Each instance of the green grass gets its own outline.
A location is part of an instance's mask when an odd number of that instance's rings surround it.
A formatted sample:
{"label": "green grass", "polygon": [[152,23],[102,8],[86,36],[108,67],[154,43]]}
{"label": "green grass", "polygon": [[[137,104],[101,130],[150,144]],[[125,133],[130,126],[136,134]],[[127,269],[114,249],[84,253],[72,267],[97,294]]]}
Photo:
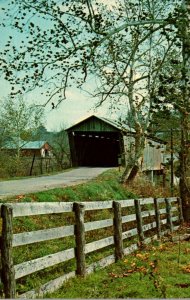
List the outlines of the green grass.
{"label": "green grass", "polygon": [[151,246],[126,257],[121,261],[104,269],[87,276],[85,279],[77,277],[66,282],[60,290],[52,294],[46,295],[47,298],[64,298],[68,299],[75,298],[188,298],[190,294],[190,283],[189,279],[190,273],[190,247],[189,242],[181,242],[180,249],[178,244],[170,243],[162,244],[159,246]]}

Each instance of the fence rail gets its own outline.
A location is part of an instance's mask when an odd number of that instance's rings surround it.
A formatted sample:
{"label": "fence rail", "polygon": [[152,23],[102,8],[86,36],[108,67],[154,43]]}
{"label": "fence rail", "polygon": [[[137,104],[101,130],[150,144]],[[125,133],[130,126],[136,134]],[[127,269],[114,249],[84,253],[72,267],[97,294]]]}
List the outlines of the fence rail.
{"label": "fence rail", "polygon": [[[125,248],[124,241],[136,235],[141,243],[147,243],[154,239],[159,238],[166,233],[171,233],[178,228],[180,223],[183,222],[183,218],[180,198],[173,197],[171,198],[153,198],[129,200],[106,201],[71,203],[58,202],[34,203],[22,203],[0,204],[2,223],[1,252],[2,272],[2,281],[4,289],[5,298],[14,298],[18,297],[25,298],[33,298],[58,289],[67,279],[76,275],[74,274],[85,276],[85,274],[91,273],[97,267],[102,268],[116,261],[126,255],[138,249],[139,243],[133,244]],[[15,247],[37,243],[62,238],[70,236],[75,236],[75,247],[18,264],[13,265],[13,248]],[[74,258],[76,261],[76,270],[50,281],[39,288],[38,291],[32,290],[18,296],[16,292],[16,280],[25,276],[70,260]],[[16,218],[54,214],[63,214],[72,213],[75,219],[74,224],[60,227],[13,234],[13,219]],[[114,254],[107,256],[89,266],[86,265],[86,254],[113,245],[114,245]],[[84,214],[88,211],[104,210],[109,209],[112,214],[112,218],[89,222],[85,222]],[[85,238],[85,233],[90,231],[108,228],[109,226],[112,230],[112,235],[93,241],[86,243]],[[154,228],[153,236],[149,237],[144,236]],[[133,221],[133,228],[129,229],[125,225]],[[131,215],[128,211],[129,207],[135,209]]]}

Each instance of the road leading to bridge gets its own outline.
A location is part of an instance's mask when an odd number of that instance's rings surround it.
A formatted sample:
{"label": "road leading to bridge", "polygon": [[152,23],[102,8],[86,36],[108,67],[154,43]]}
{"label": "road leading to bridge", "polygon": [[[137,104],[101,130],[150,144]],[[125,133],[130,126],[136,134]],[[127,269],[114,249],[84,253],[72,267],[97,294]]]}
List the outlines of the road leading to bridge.
{"label": "road leading to bridge", "polygon": [[78,184],[83,183],[91,179],[96,177],[102,173],[111,168],[100,168],[96,167],[92,168],[88,167],[82,167],[60,173],[55,175],[43,176],[39,177],[22,179],[5,181],[0,182],[0,199],[2,199],[11,196],[25,194],[40,191],[44,191],[50,189],[69,186]]}

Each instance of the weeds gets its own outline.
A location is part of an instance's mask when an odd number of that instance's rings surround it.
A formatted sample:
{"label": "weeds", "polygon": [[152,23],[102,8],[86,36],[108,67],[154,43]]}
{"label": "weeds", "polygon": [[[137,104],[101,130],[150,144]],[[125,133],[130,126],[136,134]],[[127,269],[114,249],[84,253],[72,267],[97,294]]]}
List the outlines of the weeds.
{"label": "weeds", "polygon": [[[133,192],[131,193],[136,193],[140,196],[138,197],[158,197],[156,198],[163,197],[168,197],[169,194],[170,196],[170,189],[171,188],[167,187],[164,188],[161,183],[159,184],[154,184],[148,180],[147,179],[143,174],[139,174],[135,180],[127,186],[128,191]],[[178,195],[178,191],[175,191],[175,195],[173,196],[177,196]]]}

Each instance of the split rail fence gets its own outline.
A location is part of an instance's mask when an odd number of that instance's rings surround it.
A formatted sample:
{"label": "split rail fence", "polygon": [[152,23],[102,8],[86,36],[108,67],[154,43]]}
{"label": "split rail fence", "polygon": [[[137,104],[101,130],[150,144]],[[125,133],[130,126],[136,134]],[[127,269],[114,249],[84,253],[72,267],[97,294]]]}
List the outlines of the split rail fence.
{"label": "split rail fence", "polygon": [[[20,203],[0,204],[2,223],[1,250],[2,280],[5,298],[35,298],[54,291],[62,286],[64,281],[76,275],[84,276],[92,272],[97,268],[102,268],[120,259],[124,256],[138,249],[139,244],[151,242],[154,239],[160,238],[166,233],[171,233],[178,228],[183,219],[181,202],[180,198],[173,197],[171,198],[155,198],[111,201],[81,202],[57,202],[35,203]],[[68,237],[69,236],[74,236],[75,242],[75,247],[49,255],[14,265],[13,260],[13,248],[30,244]],[[32,290],[19,295],[16,291],[16,281],[21,278],[33,273],[67,261],[75,258],[76,266],[76,270],[65,274],[63,269],[63,275],[44,284],[37,289]],[[13,218],[41,215],[61,214],[73,213],[75,221],[73,225],[27,232],[18,233],[14,233]],[[87,254],[109,246],[113,246],[113,251],[111,255],[102,258],[102,259],[87,266],[86,259]],[[110,227],[112,228],[113,235],[88,243],[85,242],[85,233],[91,231]],[[89,222],[85,222],[85,213],[88,211],[99,211],[102,210],[110,210],[113,218]],[[136,241],[130,243],[131,239],[136,236]],[[131,207],[134,213],[126,212]],[[127,239],[127,248],[123,245]],[[133,227],[128,227],[129,222]]]}

